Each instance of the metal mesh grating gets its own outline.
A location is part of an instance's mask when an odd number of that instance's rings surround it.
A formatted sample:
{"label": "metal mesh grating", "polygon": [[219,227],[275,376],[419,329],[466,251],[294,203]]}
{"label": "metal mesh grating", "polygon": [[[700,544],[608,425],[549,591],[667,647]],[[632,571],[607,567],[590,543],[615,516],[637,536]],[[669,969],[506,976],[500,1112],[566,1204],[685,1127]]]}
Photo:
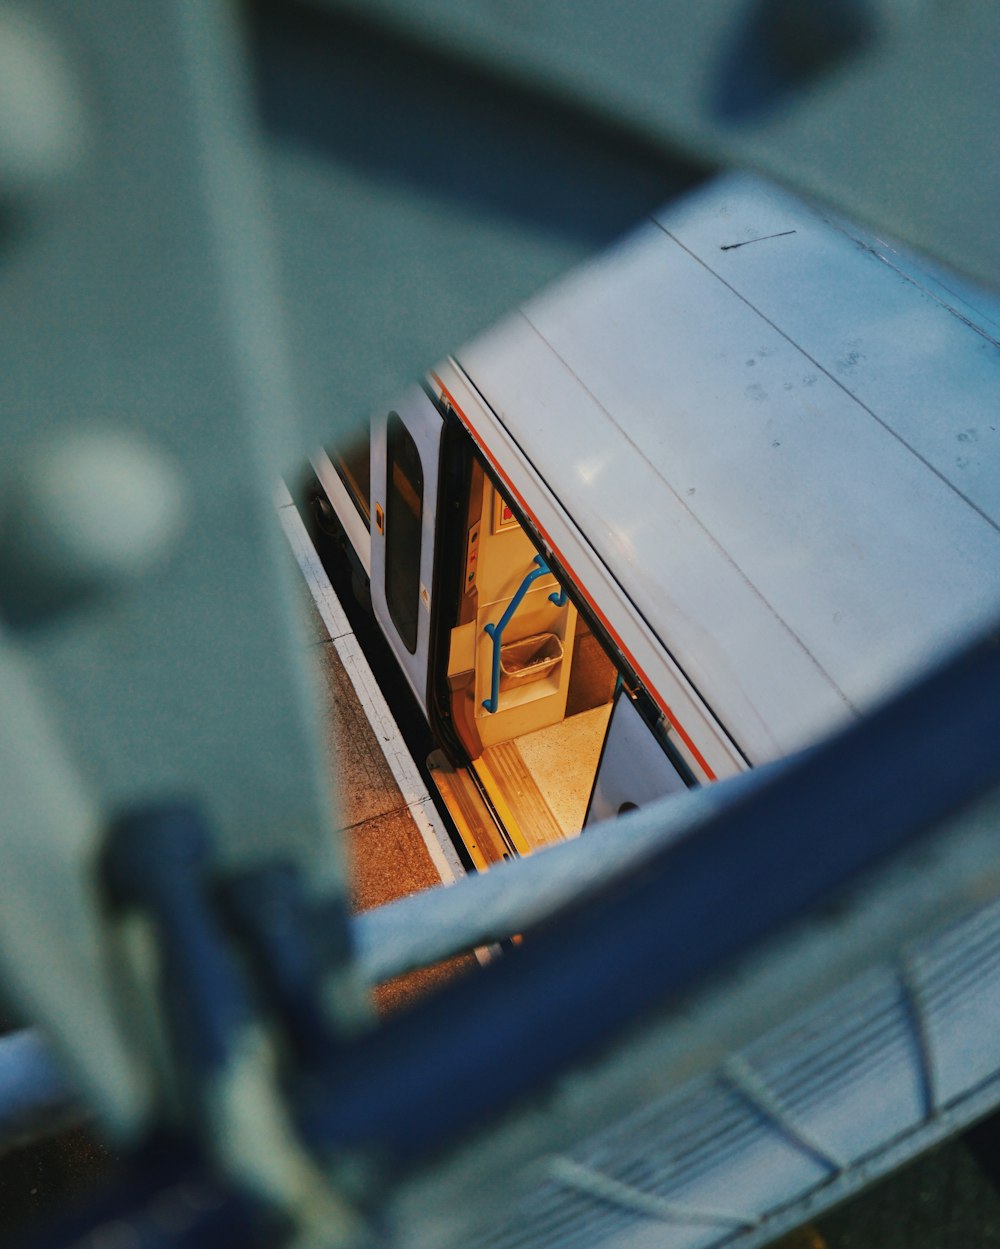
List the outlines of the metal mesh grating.
{"label": "metal mesh grating", "polygon": [[1000,1070],[1000,910],[999,902],[928,940],[909,954],[904,969],[878,968],[748,1047],[729,1070],[691,1082],[587,1140],[562,1159],[555,1159],[536,1190],[526,1195],[508,1221],[479,1239],[484,1249],[700,1249],[763,1239],[768,1217],[818,1195],[834,1177],[835,1159],[845,1166],[836,1176],[838,1198],[875,1177],[882,1155],[897,1165],[908,1134],[927,1125],[927,1079],[942,1092],[935,1109],[970,1093]]}

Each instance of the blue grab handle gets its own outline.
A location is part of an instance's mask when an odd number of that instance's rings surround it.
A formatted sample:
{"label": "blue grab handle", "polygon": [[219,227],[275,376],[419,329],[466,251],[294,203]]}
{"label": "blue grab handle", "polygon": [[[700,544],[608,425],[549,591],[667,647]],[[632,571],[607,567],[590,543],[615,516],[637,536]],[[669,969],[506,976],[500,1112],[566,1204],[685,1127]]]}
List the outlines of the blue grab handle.
{"label": "blue grab handle", "polygon": [[[483,701],[482,705],[488,713],[494,714],[498,708],[502,635],[532,583],[539,577],[552,572],[541,555],[536,554],[532,562],[537,566],[528,572],[497,624],[487,623],[484,627],[484,631],[491,639],[493,643],[491,679],[491,696]],[[566,603],[566,592],[561,587],[558,593],[549,594],[549,599],[559,607]]]}

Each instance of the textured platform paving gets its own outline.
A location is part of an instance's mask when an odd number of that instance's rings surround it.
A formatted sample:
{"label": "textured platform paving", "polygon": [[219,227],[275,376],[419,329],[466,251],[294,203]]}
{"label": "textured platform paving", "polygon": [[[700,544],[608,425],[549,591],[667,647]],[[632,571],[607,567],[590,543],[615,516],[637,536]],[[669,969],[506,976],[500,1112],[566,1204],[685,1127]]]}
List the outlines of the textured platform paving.
{"label": "textured platform paving", "polygon": [[[343,663],[314,607],[310,609],[315,639],[310,648],[322,684],[328,755],[339,798],[338,820],[347,839],[354,881],[353,898],[358,911],[372,908],[405,894],[440,884],[442,879],[413,817],[412,799],[401,791]],[[391,1009],[458,973],[476,967],[475,959],[470,956],[396,979],[374,991],[379,1009]]]}
{"label": "textured platform paving", "polygon": [[[409,893],[453,880],[464,871],[349,625],[289,499],[279,510],[285,530],[304,577],[302,600],[308,631],[309,658],[316,676],[325,728],[325,744],[337,807],[333,821],[345,836],[351,865],[354,905],[360,912]],[[394,1009],[452,977],[477,967],[475,957],[467,956],[398,978],[375,989],[376,1006],[383,1011]]]}

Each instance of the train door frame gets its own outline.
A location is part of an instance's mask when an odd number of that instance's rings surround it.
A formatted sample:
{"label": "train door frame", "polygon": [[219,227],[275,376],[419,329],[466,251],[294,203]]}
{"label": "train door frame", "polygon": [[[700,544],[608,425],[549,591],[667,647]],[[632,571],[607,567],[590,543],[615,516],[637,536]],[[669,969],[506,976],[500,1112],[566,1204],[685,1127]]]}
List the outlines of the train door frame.
{"label": "train door frame", "polygon": [[649,741],[643,745],[656,750],[656,774],[633,805],[701,783],[668,738],[668,730],[657,707],[589,607],[582,589],[560,569],[545,539],[504,486],[464,422],[446,402],[438,401],[445,428],[442,438],[439,508],[439,545],[436,565],[434,642],[428,679],[428,718],[433,734],[453,764],[475,776],[475,770],[453,722],[451,691],[448,684],[448,662],[451,632],[458,621],[467,559],[466,532],[475,464],[481,469],[489,486],[503,498],[532,545],[547,562],[582,620],[596,638],[610,665],[619,675],[608,721],[588,795],[584,829],[596,820],[594,805],[599,784],[609,762],[608,748],[613,723],[622,725],[621,699],[634,709],[633,731],[640,724]]}
{"label": "train door frame", "polygon": [[[491,458],[459,412],[429,385],[410,387],[394,407],[373,417],[370,426],[370,588],[372,613],[448,762],[481,784],[455,716],[449,674],[452,637],[462,613],[470,511],[480,471],[484,489],[497,492],[550,572],[604,652],[610,669],[619,674],[619,697],[629,697],[662,757],[667,774],[679,768],[683,785],[700,782],[685,764],[682,752],[671,749],[670,730],[636,673],[604,626],[600,613],[591,612],[587,590],[570,576],[540,528],[494,468]],[[416,598],[412,651],[393,610],[386,575],[394,505],[389,489],[392,428],[404,430],[419,465],[419,561],[409,592]],[[607,736],[619,702],[612,695],[608,725],[588,788],[584,827],[593,820],[594,791],[606,762]],[[501,830],[506,823],[487,790],[482,790]],[[669,775],[663,793],[675,787]]]}
{"label": "train door frame", "polygon": [[[440,411],[420,386],[410,386],[394,407],[373,417],[371,424],[371,557],[370,584],[372,611],[422,709],[427,713],[430,666],[434,652],[433,641],[434,599],[437,545],[439,485],[443,422]],[[400,427],[413,445],[420,468],[419,556],[413,593],[414,628],[411,648],[393,603],[393,586],[387,579],[395,552],[391,544],[403,530],[402,495],[389,480],[389,464],[394,455],[392,443]]]}

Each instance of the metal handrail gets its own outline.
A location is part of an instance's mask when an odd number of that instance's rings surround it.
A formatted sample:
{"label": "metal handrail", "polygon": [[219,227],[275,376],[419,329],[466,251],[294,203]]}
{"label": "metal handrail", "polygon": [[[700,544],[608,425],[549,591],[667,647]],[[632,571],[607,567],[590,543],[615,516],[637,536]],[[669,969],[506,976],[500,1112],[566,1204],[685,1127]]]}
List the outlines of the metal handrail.
{"label": "metal handrail", "polygon": [[[482,705],[489,714],[494,714],[498,707],[502,635],[532,583],[544,574],[552,573],[542,555],[535,554],[533,562],[537,567],[528,572],[497,624],[487,623],[484,627],[484,631],[491,639],[493,644],[490,697],[482,701]],[[549,595],[549,599],[559,607],[566,603],[566,592],[560,587],[557,592]]]}

